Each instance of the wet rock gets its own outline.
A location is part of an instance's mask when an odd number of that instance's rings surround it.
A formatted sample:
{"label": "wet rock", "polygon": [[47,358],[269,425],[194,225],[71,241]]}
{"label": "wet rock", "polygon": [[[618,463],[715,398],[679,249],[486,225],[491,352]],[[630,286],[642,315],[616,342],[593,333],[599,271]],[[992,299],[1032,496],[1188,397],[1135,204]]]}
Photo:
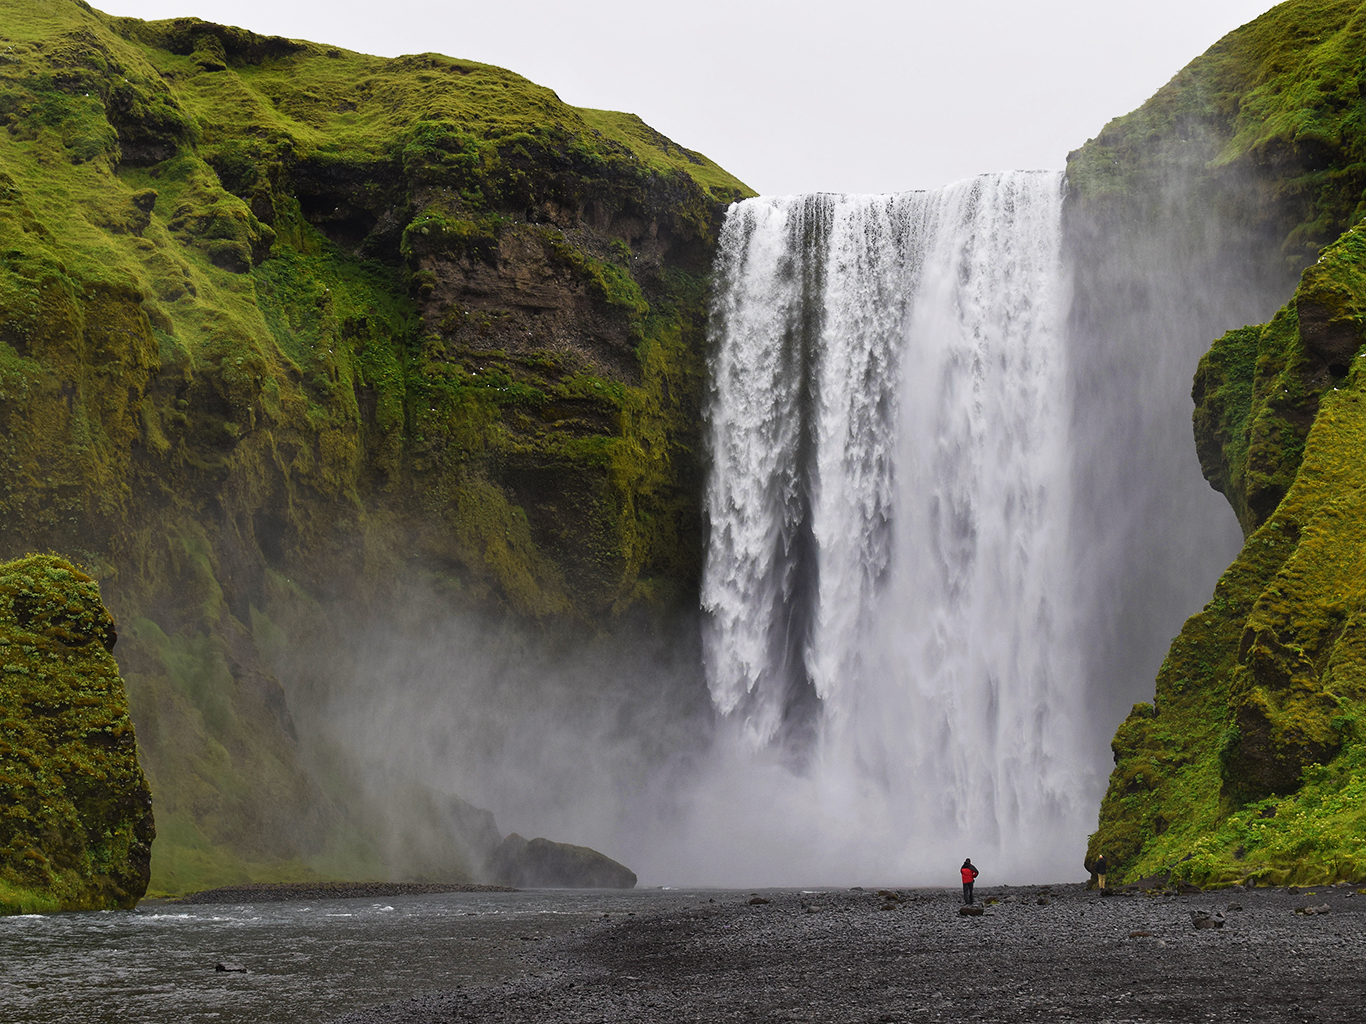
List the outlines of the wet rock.
{"label": "wet rock", "polygon": [[973,905],[964,905],[958,909],[959,916],[968,917],[979,917],[984,915],[984,907]]}
{"label": "wet rock", "polygon": [[505,838],[493,855],[489,864],[491,872],[500,883],[525,888],[561,887],[566,888],[634,888],[637,880],[634,872],[603,854],[589,848],[539,838],[528,840],[514,833]]}

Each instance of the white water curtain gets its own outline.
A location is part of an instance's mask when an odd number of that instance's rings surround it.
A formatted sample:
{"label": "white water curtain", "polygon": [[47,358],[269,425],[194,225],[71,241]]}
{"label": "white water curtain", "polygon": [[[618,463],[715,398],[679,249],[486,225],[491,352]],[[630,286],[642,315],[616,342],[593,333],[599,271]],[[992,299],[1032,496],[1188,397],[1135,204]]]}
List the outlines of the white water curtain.
{"label": "white water curtain", "polygon": [[[748,200],[731,208],[717,271],[709,425],[712,466],[706,508],[711,530],[703,583],[706,667],[714,702],[759,757],[784,743],[807,745],[791,783],[816,832],[856,832],[891,849],[904,872],[968,847],[1022,872],[1080,856],[1097,792],[1082,762],[1081,714],[1084,684],[1076,651],[1073,571],[1066,536],[1071,471],[1065,333],[1068,297],[1060,263],[1061,176],[1023,172],[975,178],[932,192],[879,196],[820,195]],[[790,734],[795,682],[819,697],[813,733]]]}

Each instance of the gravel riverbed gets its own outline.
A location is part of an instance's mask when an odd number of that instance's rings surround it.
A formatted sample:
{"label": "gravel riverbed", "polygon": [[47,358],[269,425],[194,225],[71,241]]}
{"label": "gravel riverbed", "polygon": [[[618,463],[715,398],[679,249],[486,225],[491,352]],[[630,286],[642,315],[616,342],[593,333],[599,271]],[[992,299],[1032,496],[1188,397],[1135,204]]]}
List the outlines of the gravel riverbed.
{"label": "gravel riverbed", "polygon": [[[1116,1023],[1173,1021],[1366,1022],[1366,896],[1345,885],[1294,891],[1285,889],[1225,890],[1184,895],[1102,894],[1075,884],[987,889],[977,887],[981,917],[959,917],[960,893],[955,890],[780,891],[682,894],[644,914],[609,914],[563,935],[523,943],[519,973],[501,980],[368,1008],[338,1019],[346,1024],[444,1024],[467,1021],[566,1024],[593,1022],[765,1022],[1076,1021]],[[1195,928],[1192,915],[1223,916],[1222,927]]]}

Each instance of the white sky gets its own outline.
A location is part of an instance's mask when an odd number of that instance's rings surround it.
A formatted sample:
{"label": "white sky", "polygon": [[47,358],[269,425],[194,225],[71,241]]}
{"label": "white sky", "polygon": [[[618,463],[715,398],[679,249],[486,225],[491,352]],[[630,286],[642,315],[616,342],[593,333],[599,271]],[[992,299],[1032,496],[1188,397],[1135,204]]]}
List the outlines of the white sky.
{"label": "white sky", "polygon": [[477,3],[419,0],[92,0],[107,13],[151,19],[190,16],[384,56],[427,51],[503,66],[552,89],[572,105],[632,111],[683,146],[703,152],[762,194],[814,191],[881,192],[933,187],[983,171],[1062,167],[1067,153],[1095,135],[1107,121],[1133,109],[1218,38],[1273,6],[1270,0],[1150,0],[1111,4],[1102,0],[901,0],[694,0],[686,5],[648,0],[481,0]]}

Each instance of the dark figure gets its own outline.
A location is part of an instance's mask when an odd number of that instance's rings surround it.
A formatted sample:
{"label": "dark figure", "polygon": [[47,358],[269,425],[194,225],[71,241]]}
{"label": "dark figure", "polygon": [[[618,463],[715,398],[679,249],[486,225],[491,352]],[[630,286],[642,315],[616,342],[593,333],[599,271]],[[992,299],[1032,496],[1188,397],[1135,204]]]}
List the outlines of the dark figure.
{"label": "dark figure", "polygon": [[1105,857],[1102,853],[1096,858],[1094,869],[1098,879],[1098,888],[1103,889],[1106,887],[1106,881],[1107,865]]}
{"label": "dark figure", "polygon": [[973,903],[973,891],[974,881],[979,874],[978,870],[972,864],[969,857],[962,863],[961,874],[963,885],[964,902],[966,906]]}

